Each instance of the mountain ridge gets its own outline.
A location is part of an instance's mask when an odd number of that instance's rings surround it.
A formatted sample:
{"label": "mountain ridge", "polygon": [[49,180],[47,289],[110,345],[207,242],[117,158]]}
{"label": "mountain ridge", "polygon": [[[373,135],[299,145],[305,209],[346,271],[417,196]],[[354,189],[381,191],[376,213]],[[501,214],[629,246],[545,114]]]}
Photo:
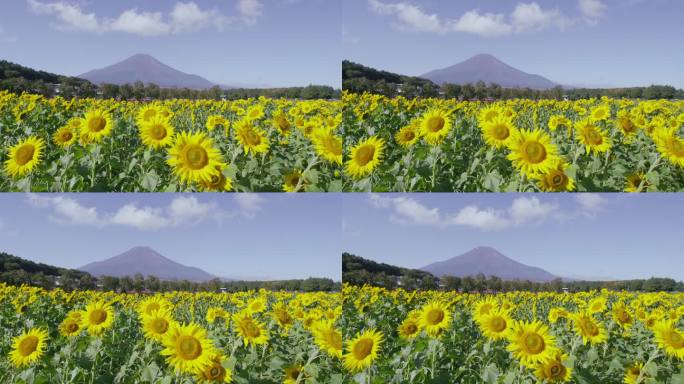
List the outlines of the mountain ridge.
{"label": "mountain ridge", "polygon": [[145,276],[154,276],[162,280],[174,280],[207,281],[218,277],[198,268],[184,265],[170,259],[162,255],[150,247],[142,246],[138,246],[130,249],[120,254],[107,259],[90,263],[83,266],[77,269],[98,277],[103,276],[121,277],[128,276],[133,276],[139,273]]}
{"label": "mountain ridge", "polygon": [[478,54],[451,66],[431,71],[417,77],[430,80],[437,84],[451,83],[452,84],[472,84],[482,81],[488,84],[495,83],[505,88],[516,88],[549,89],[561,85],[542,76],[528,73],[513,67],[490,54]]}
{"label": "mountain ridge", "polygon": [[182,72],[165,64],[148,54],[136,54],[121,61],[105,67],[88,71],[76,77],[85,79],[95,84],[100,84],[104,83],[120,85],[127,84],[131,84],[140,81],[146,84],[152,83],[164,88],[175,88],[206,89],[220,85],[212,82],[198,75]]}
{"label": "mountain ridge", "polygon": [[428,272],[439,277],[444,275],[457,277],[474,276],[480,274],[487,276],[496,276],[504,280],[526,280],[542,282],[546,282],[560,278],[541,268],[527,265],[519,262],[504,255],[492,247],[484,246],[480,246],[462,254],[449,259],[432,263],[418,269]]}

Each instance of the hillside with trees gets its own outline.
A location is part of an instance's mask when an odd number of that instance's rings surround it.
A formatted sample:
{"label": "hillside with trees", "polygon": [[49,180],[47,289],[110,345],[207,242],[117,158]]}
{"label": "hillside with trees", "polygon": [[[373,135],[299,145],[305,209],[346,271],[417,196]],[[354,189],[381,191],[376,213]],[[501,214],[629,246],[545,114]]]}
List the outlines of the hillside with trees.
{"label": "hillside with trees", "polygon": [[341,287],[340,283],[327,278],[317,278],[265,281],[223,281],[219,279],[214,279],[206,282],[176,281],[167,281],[151,276],[145,276],[138,274],[134,276],[118,277],[104,276],[98,279],[86,272],[33,262],[4,252],[0,252],[0,283],[17,286],[24,285],[36,286],[46,289],[60,288],[68,291],[75,290],[98,289],[106,291],[123,292],[168,292],[172,291],[207,292],[234,292],[263,289],[274,291],[300,291],[304,292],[327,291],[339,291]]}
{"label": "hillside with trees", "polygon": [[667,85],[653,85],[646,87],[612,88],[571,88],[565,89],[560,86],[551,89],[505,88],[497,84],[480,81],[472,84],[453,84],[447,83],[440,86],[426,79],[401,75],[364,66],[360,64],[345,60],[342,68],[343,90],[353,93],[362,93],[366,92],[391,97],[403,96],[408,98],[427,97],[467,100],[493,100],[522,98],[527,99],[554,99],[561,100],[565,98],[573,100],[605,96],[616,98],[647,99],[684,99],[684,90]]}
{"label": "hillside with trees", "polygon": [[424,289],[438,289],[463,292],[511,292],[518,291],[541,292],[577,292],[603,289],[648,292],[684,292],[684,282],[678,282],[670,278],[659,278],[607,281],[565,281],[559,278],[549,282],[534,282],[526,280],[504,280],[498,277],[481,274],[463,277],[445,276],[438,278],[428,272],[404,268],[374,261],[347,253],[343,253],[343,282],[352,285],[361,286],[366,285],[382,287],[388,289],[402,288],[407,290]]}

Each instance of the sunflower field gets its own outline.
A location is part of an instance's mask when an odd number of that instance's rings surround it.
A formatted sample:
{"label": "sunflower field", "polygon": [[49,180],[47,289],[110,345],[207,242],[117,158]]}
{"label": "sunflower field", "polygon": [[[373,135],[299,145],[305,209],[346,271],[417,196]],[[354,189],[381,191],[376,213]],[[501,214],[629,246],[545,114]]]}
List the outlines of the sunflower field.
{"label": "sunflower field", "polygon": [[238,293],[196,293],[122,294],[85,291],[66,292],[58,289],[49,292],[38,288],[4,286],[0,283],[0,383],[287,383],[343,383],[345,378],[340,358],[342,353],[342,336],[338,326],[341,314],[341,293],[292,293],[263,291]]}
{"label": "sunflower field", "polygon": [[490,103],[420,98],[411,100],[401,97],[391,99],[377,95],[343,93],[343,124],[345,128],[344,190],[386,192],[438,191],[487,192],[549,192],[572,191],[607,192],[684,191],[684,101],[645,101],[603,98],[574,101],[540,100],[509,100]]}
{"label": "sunflower field", "polygon": [[343,365],[357,383],[617,383],[684,383],[684,294],[611,292],[607,290],[579,293],[541,293],[519,292],[495,294],[473,294],[439,291],[388,291],[382,288],[345,286],[342,322],[344,340]]}
{"label": "sunflower field", "polygon": [[303,101],[261,98],[232,101],[188,100],[172,100],[148,102],[84,99],[45,98],[27,93],[19,96],[2,91],[0,95],[0,191],[69,192],[94,191],[154,192],[201,191],[340,191],[342,187],[341,175],[342,167],[341,102],[321,100]]}

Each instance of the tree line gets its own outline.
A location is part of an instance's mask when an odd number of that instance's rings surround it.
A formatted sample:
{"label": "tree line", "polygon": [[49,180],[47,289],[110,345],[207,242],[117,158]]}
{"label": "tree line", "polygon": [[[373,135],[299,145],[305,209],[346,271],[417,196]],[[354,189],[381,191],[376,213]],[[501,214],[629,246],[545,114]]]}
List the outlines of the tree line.
{"label": "tree line", "polygon": [[531,99],[537,100],[544,99],[552,99],[561,100],[567,97],[570,100],[574,100],[605,96],[616,98],[647,99],[684,99],[684,90],[667,85],[653,85],[646,87],[612,88],[565,88],[558,86],[550,89],[506,88],[494,83],[487,83],[480,81],[473,84],[448,84],[439,85],[429,80],[416,77],[405,76],[378,70],[345,60],[343,64],[343,90],[353,93],[362,93],[366,92],[391,97],[403,96],[407,98],[426,97],[467,100]]}
{"label": "tree line", "polygon": [[84,79],[59,75],[43,71],[39,71],[3,60],[0,63],[0,90],[6,90],[15,94],[27,93],[38,94],[48,97],[61,96],[65,98],[98,98],[127,100],[170,99],[194,99],[233,100],[263,96],[273,98],[304,99],[339,99],[341,91],[329,86],[311,85],[304,87],[266,88],[241,88],[223,89],[218,86],[209,89],[163,88],[155,84],[146,84],[140,81],[125,85],[106,84],[96,85]]}
{"label": "tree line", "polygon": [[235,292],[258,289],[312,292],[321,291],[338,291],[342,288],[340,283],[327,278],[314,278],[270,281],[224,281],[217,279],[204,282],[197,282],[184,280],[174,281],[161,280],[154,276],[145,276],[138,274],[133,276],[119,277],[104,276],[97,278],[84,271],[57,267],[20,258],[0,251],[0,282],[15,286],[26,285],[40,287],[47,290],[59,288],[69,291],[76,290],[99,290],[119,292],[164,292],[177,291],[200,292]]}
{"label": "tree line", "polygon": [[400,288],[407,290],[443,290],[465,292],[509,292],[518,291],[541,292],[578,292],[603,289],[648,292],[684,292],[684,282],[679,282],[669,278],[657,278],[611,281],[566,281],[559,279],[546,282],[536,282],[525,280],[504,280],[498,277],[481,274],[463,277],[449,276],[436,277],[429,272],[399,267],[383,263],[379,263],[348,253],[343,253],[343,282],[351,285],[360,286],[366,285],[382,287],[390,290]]}

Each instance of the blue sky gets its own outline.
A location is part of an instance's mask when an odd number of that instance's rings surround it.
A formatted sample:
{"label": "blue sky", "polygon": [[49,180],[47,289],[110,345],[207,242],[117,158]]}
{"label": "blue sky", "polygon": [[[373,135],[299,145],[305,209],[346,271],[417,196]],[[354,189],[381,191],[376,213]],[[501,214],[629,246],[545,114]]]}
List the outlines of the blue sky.
{"label": "blue sky", "polygon": [[340,49],[341,0],[160,0],[150,1],[120,0],[115,1],[93,0],[3,0],[0,15],[0,58],[43,70],[69,75],[78,75],[93,69],[105,67],[135,54],[146,53],[179,70],[202,76],[216,83],[279,86],[300,86],[314,83],[340,87]]}
{"label": "blue sky", "polygon": [[434,69],[450,66],[477,54],[488,53],[525,72],[539,74],[562,84],[606,86],[634,86],[655,84],[669,84],[684,89],[684,72],[680,69],[684,59],[681,38],[684,34],[684,24],[680,21],[684,12],[684,2],[677,0],[467,0],[452,1],[432,0],[345,0],[343,15],[343,52],[345,58],[367,65],[409,75],[420,75]]}
{"label": "blue sky", "polygon": [[505,255],[522,263],[543,268],[559,276],[575,278],[610,278],[617,279],[658,277],[670,277],[684,281],[684,251],[681,245],[681,221],[684,216],[684,194],[666,194],[631,195],[623,194],[484,194],[471,193],[467,194],[343,194],[343,243],[347,251],[369,259],[401,266],[417,268],[462,254],[477,246],[492,246]]}
{"label": "blue sky", "polygon": [[339,281],[341,277],[340,265],[341,251],[340,217],[341,200],[339,194],[308,194],[304,195],[272,194],[78,194],[1,194],[0,199],[0,250],[28,259],[55,265],[74,268],[117,255],[135,246],[150,246],[163,255],[182,264],[198,267],[218,276],[236,278],[274,278],[278,279],[316,277],[329,277]]}

